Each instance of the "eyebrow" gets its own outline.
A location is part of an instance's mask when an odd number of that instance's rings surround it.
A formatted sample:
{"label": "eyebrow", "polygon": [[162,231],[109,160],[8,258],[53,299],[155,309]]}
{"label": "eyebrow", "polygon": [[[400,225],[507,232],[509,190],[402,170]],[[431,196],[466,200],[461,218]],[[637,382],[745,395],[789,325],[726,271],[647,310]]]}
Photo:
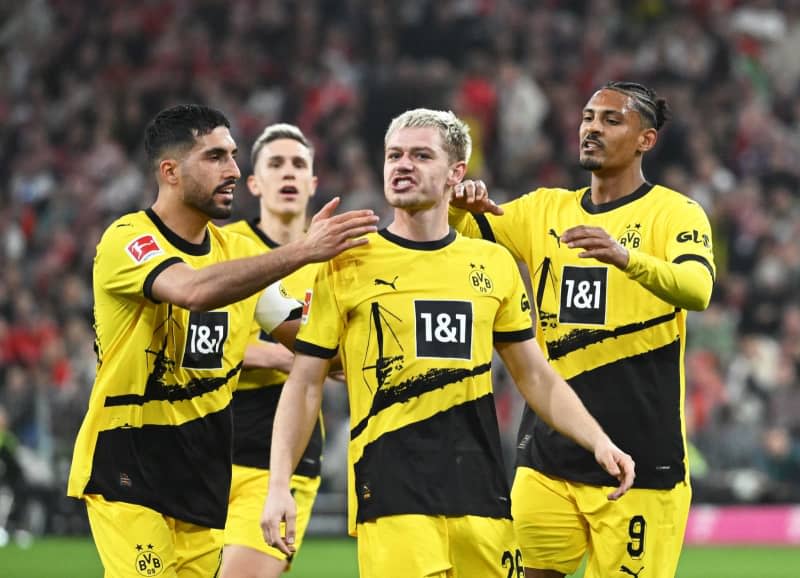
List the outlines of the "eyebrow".
{"label": "eyebrow", "polygon": [[[437,150],[433,147],[427,146],[412,146],[407,148],[409,151],[414,152],[423,151],[434,152]],[[393,146],[387,147],[386,151],[401,151],[406,149],[400,146]]]}
{"label": "eyebrow", "polygon": [[212,156],[218,154],[226,154],[230,152],[231,155],[235,157],[238,152],[238,148],[228,149],[224,147],[213,147],[204,151],[203,154],[205,156]]}

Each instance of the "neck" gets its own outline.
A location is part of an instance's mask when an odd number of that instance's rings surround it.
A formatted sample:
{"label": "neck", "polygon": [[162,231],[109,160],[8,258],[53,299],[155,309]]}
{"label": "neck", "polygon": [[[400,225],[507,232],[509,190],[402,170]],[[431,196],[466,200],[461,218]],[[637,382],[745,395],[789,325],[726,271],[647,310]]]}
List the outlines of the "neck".
{"label": "neck", "polygon": [[386,227],[391,233],[409,240],[420,242],[435,241],[441,239],[449,233],[449,227],[447,219],[447,205],[443,205],[444,211],[438,206],[428,209],[412,211],[408,209],[394,208],[394,221]]}
{"label": "neck", "polygon": [[645,181],[640,167],[635,171],[626,171],[622,173],[609,175],[593,173],[591,181],[591,198],[593,203],[597,205],[611,202],[626,196],[637,190]]}
{"label": "neck", "polygon": [[288,243],[302,238],[305,233],[306,223],[306,218],[304,214],[295,214],[287,216],[277,215],[263,209],[260,214],[260,219],[258,228],[274,241],[280,245],[284,245]]}
{"label": "neck", "polygon": [[164,195],[159,192],[158,198],[151,208],[167,227],[180,237],[191,243],[201,243],[205,237],[207,224],[210,220],[208,216],[196,209],[171,200],[172,196]]}

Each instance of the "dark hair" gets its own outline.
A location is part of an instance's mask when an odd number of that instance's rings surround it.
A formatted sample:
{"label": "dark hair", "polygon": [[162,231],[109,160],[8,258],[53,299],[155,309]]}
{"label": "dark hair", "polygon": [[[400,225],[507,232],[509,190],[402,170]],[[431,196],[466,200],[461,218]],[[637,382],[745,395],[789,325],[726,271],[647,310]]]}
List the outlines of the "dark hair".
{"label": "dark hair", "polygon": [[634,107],[639,114],[641,119],[650,126],[658,130],[662,127],[665,122],[671,118],[671,112],[664,98],[657,95],[655,91],[641,84],[633,82],[617,81],[612,81],[604,85],[602,89],[610,89],[624,94],[630,98]]}
{"label": "dark hair", "polygon": [[230,129],[230,123],[223,113],[215,109],[203,105],[193,104],[182,104],[161,111],[149,122],[145,130],[144,143],[145,150],[149,161],[154,164],[158,162],[166,150],[176,147],[181,148],[191,148],[196,143],[196,137],[211,133],[216,127],[223,126]]}

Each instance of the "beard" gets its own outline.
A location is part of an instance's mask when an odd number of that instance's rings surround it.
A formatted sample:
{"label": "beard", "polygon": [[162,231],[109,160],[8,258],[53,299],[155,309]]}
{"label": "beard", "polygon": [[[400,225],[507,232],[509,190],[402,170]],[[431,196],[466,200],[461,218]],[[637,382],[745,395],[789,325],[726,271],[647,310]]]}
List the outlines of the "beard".
{"label": "beard", "polygon": [[599,169],[603,166],[601,161],[590,157],[582,157],[579,161],[579,165],[584,169],[588,171],[594,171]]}
{"label": "beard", "polygon": [[209,193],[196,181],[192,179],[188,179],[184,191],[184,202],[198,210],[207,216],[211,219],[226,219],[230,217],[232,213],[232,201],[225,200],[221,205],[215,199],[216,188]]}

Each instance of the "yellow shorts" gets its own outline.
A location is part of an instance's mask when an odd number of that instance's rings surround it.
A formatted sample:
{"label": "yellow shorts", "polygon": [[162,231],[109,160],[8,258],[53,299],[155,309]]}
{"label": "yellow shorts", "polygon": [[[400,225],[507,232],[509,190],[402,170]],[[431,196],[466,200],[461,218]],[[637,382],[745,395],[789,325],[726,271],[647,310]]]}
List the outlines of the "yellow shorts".
{"label": "yellow shorts", "polygon": [[100,495],[86,495],[84,499],[94,540],[107,577],[122,578],[139,578],[143,577],[176,578],[180,576],[216,576],[221,562],[222,542],[222,530],[203,527],[165,516],[147,507],[123,502],[107,501]]}
{"label": "yellow shorts", "polygon": [[[233,465],[232,482],[229,500],[229,506],[224,535],[224,543],[246,546],[281,560],[287,560],[286,556],[277,549],[270,546],[265,542],[260,524],[260,519],[266,498],[269,481],[269,470]],[[320,485],[320,477],[309,478],[304,476],[293,475],[289,486],[297,505],[297,512],[295,545],[298,552],[310,520],[312,508]]]}
{"label": "yellow shorts", "polygon": [[635,577],[646,567],[644,578],[673,578],[678,564],[691,501],[691,487],[683,481],[670,490],[632,489],[616,502],[606,499],[612,488],[587,485],[550,477],[528,467],[518,467],[512,489],[512,516],[526,567],[555,570],[567,574],[574,573],[588,549],[589,557],[584,578],[603,578],[629,575]]}
{"label": "yellow shorts", "polygon": [[449,517],[408,514],[382,517],[357,525],[359,571],[361,578],[502,578],[522,576],[522,559],[510,520],[471,516]]}

